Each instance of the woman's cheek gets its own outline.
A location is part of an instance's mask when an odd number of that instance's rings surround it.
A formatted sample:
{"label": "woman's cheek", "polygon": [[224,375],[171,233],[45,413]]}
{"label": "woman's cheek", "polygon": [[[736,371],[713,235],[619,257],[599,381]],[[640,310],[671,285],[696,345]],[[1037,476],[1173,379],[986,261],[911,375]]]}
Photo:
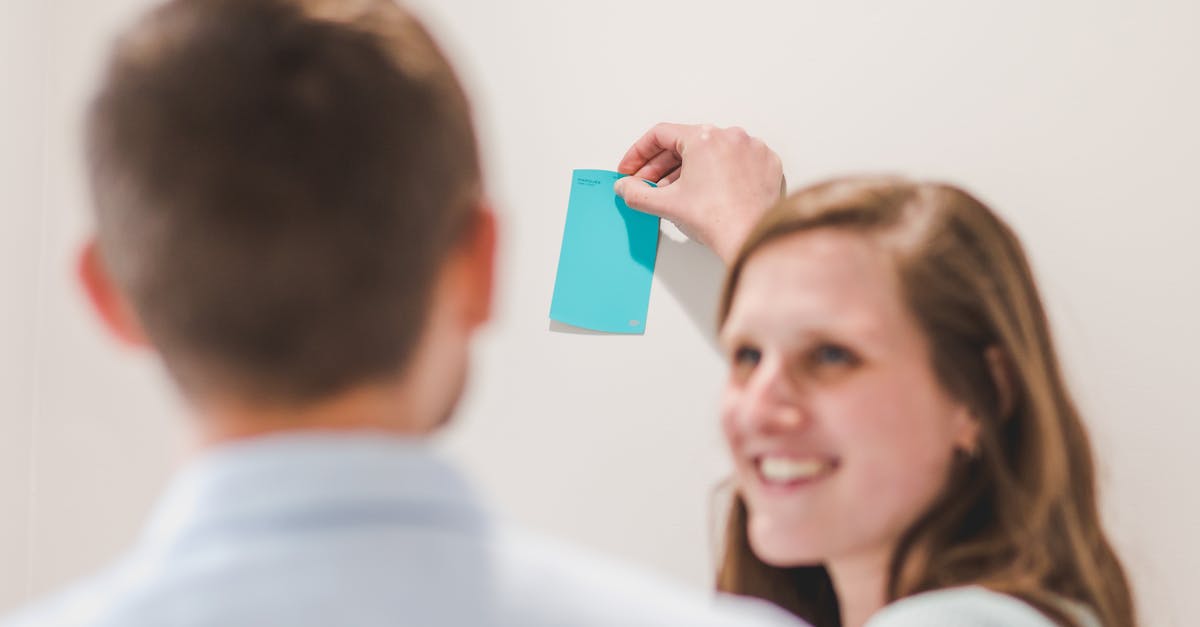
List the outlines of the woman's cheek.
{"label": "woman's cheek", "polygon": [[728,387],[723,394],[720,409],[720,420],[722,431],[728,443],[732,446],[739,438],[738,411],[737,391]]}

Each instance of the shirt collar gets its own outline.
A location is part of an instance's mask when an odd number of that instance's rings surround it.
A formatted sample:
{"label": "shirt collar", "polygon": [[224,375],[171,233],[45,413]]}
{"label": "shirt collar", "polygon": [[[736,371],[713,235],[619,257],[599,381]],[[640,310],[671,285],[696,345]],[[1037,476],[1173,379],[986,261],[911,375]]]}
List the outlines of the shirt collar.
{"label": "shirt collar", "polygon": [[196,460],[173,480],[152,516],[143,538],[144,546],[166,548],[205,533],[250,525],[278,525],[285,521],[340,512],[391,511],[408,506],[407,510],[452,512],[457,520],[478,523],[484,518],[482,508],[465,478],[431,450],[428,441],[381,434],[341,434],[327,432],[267,436],[221,445]]}

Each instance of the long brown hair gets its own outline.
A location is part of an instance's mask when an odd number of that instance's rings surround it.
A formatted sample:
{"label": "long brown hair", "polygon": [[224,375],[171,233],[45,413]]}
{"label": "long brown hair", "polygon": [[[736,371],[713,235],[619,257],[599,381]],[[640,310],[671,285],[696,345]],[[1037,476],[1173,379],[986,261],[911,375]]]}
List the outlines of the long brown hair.
{"label": "long brown hair", "polygon": [[[904,299],[930,344],[933,368],[942,387],[973,410],[981,423],[977,455],[956,461],[943,494],[903,535],[892,556],[886,594],[889,602],[922,592],[974,584],[1027,601],[1061,626],[1077,625],[1063,601],[1087,606],[1106,627],[1135,626],[1133,602],[1125,573],[1103,530],[1097,507],[1094,463],[1086,430],[1061,374],[1048,323],[1029,264],[1013,231],[979,200],[953,186],[892,178],[856,177],[828,181],[792,194],[769,211],[750,235],[729,270],[720,306],[720,324],[725,324],[745,262],[767,243],[801,232],[825,228],[844,229],[866,235],[893,253]],[[769,599],[819,627],[840,626],[837,598],[825,566],[773,567],[756,558],[748,542],[746,503],[735,493],[727,523],[718,581],[719,590]],[[997,365],[1007,381],[1000,386],[992,372]],[[999,358],[989,366],[988,353]]]}

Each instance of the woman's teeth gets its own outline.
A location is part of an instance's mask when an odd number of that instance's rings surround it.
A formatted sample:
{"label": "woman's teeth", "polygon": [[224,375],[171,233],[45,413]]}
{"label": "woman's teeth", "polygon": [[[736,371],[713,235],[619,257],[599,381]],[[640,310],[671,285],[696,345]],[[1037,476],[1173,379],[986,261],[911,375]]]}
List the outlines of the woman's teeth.
{"label": "woman's teeth", "polygon": [[759,470],[764,479],[770,482],[788,482],[815,478],[828,472],[834,467],[832,461],[814,458],[805,458],[801,459],[784,457],[764,456],[758,460]]}

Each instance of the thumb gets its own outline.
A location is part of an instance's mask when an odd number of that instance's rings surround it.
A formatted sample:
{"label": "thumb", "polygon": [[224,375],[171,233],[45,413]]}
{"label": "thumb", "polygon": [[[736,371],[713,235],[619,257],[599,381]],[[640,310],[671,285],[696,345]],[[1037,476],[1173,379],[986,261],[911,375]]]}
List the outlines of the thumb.
{"label": "thumb", "polygon": [[630,208],[661,217],[667,217],[670,208],[669,197],[673,190],[673,187],[658,188],[646,181],[636,177],[628,176],[617,180],[614,186],[614,190],[626,203]]}

